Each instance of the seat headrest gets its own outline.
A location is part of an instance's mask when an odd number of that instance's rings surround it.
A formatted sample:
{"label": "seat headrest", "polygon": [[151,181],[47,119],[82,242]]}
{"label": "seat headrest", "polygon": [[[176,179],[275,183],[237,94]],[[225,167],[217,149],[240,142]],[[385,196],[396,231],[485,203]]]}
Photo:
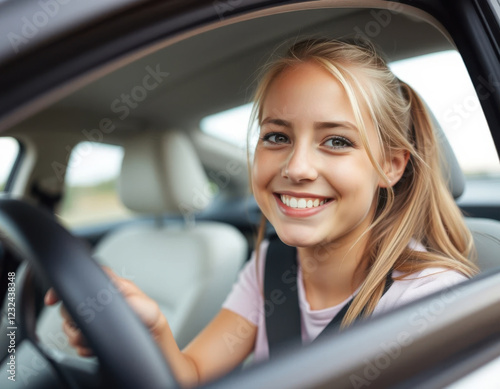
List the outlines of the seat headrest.
{"label": "seat headrest", "polygon": [[171,213],[184,215],[203,210],[210,203],[211,195],[209,181],[195,150],[188,137],[183,132],[158,132],[148,131],[127,139],[124,146],[125,151],[122,163],[119,185],[120,198],[126,207],[137,212],[155,214]]}
{"label": "seat headrest", "polygon": [[440,138],[440,143],[442,151],[441,166],[445,177],[447,181],[448,187],[454,198],[454,199],[458,199],[463,193],[465,188],[465,177],[461,169],[454,153],[447,139],[443,134]]}
{"label": "seat headrest", "polygon": [[455,200],[463,194],[465,186],[465,177],[451,146],[448,141],[442,129],[434,116],[427,106],[427,110],[433,123],[435,130],[437,140],[441,150],[441,156],[440,160],[441,164],[441,168],[444,176],[447,181],[448,187]]}

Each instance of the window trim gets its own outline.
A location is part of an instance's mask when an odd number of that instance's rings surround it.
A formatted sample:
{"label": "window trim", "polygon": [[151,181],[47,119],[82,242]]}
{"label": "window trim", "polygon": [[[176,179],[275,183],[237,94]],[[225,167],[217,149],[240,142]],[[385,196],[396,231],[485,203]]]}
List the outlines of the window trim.
{"label": "window trim", "polygon": [[6,181],[4,188],[2,191],[4,193],[8,193],[12,192],[13,187],[20,170],[26,152],[26,148],[24,144],[14,137],[10,137],[17,142],[18,146],[18,152]]}

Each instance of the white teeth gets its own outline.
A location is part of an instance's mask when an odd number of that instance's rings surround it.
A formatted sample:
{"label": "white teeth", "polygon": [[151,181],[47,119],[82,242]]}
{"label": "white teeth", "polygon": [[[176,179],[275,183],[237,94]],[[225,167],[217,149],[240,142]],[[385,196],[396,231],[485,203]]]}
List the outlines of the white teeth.
{"label": "white teeth", "polygon": [[300,209],[311,208],[317,207],[326,203],[328,201],[326,200],[313,199],[301,198],[296,198],[291,196],[285,195],[280,195],[280,198],[283,203],[292,208],[296,208]]}

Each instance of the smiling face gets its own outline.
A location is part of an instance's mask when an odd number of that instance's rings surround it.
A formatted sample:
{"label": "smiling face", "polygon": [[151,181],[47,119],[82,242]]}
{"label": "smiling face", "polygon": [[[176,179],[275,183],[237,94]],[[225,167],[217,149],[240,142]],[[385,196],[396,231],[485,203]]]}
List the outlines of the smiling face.
{"label": "smiling face", "polygon": [[[375,207],[375,195],[382,180],[373,166],[363,145],[352,108],[346,93],[340,83],[329,73],[317,64],[306,62],[285,70],[271,84],[263,102],[259,140],[256,147],[252,172],[252,186],[254,195],[263,213],[274,227],[281,240],[289,245],[300,247],[335,244],[353,244],[371,223]],[[365,114],[363,118],[366,124],[367,138],[375,158],[380,162],[381,154],[375,130]]]}

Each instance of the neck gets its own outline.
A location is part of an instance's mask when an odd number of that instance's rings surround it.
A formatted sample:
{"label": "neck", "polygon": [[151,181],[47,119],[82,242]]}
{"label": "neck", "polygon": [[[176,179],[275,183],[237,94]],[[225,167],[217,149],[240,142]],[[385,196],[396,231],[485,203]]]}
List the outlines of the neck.
{"label": "neck", "polygon": [[338,243],[338,242],[323,246],[303,247],[297,247],[302,274],[303,282],[307,300],[312,310],[322,309],[337,305],[352,295],[365,279],[366,273],[366,265],[361,264],[368,236],[354,243],[350,242]]}

